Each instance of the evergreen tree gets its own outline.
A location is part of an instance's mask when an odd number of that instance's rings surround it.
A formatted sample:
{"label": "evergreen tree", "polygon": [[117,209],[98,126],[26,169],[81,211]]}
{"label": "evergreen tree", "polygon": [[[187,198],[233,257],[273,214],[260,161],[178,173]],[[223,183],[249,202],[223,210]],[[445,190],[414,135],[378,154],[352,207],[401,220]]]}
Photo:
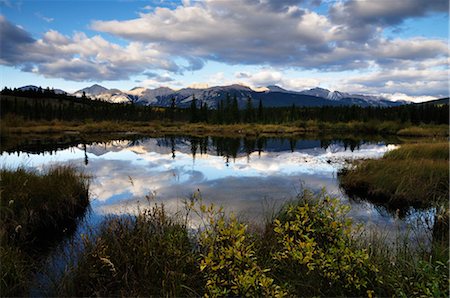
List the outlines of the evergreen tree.
{"label": "evergreen tree", "polygon": [[239,112],[238,103],[236,95],[234,95],[233,98],[231,109],[232,122],[234,123],[238,123],[240,121],[240,117]]}
{"label": "evergreen tree", "polygon": [[248,97],[247,100],[247,102],[245,114],[245,121],[246,123],[250,123],[253,122],[254,114],[252,101],[251,97]]}
{"label": "evergreen tree", "polygon": [[262,123],[263,121],[263,106],[261,98],[259,101],[258,112],[258,116],[257,114],[258,120],[258,122]]}
{"label": "evergreen tree", "polygon": [[293,121],[297,120],[296,113],[296,108],[295,104],[292,104],[289,117],[290,118],[289,120],[293,122]]}
{"label": "evergreen tree", "polygon": [[191,119],[191,123],[195,123],[198,122],[197,107],[197,101],[195,97],[195,95],[193,95],[193,99],[192,99],[190,107]]}
{"label": "evergreen tree", "polygon": [[217,115],[217,123],[219,124],[223,124],[224,122],[224,101],[222,99],[218,102]]}
{"label": "evergreen tree", "polygon": [[202,105],[201,103],[201,112],[200,110],[201,117],[201,121],[207,123],[208,121],[208,107],[206,102],[205,101]]}
{"label": "evergreen tree", "polygon": [[172,97],[171,102],[170,111],[169,109],[170,113],[169,115],[171,122],[174,122],[175,116],[175,107],[176,109],[175,99],[176,98]]}

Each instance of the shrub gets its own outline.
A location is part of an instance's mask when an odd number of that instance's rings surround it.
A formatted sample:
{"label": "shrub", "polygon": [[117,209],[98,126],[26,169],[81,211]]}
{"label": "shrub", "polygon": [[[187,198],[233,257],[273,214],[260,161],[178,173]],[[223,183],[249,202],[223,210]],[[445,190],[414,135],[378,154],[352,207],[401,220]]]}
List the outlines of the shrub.
{"label": "shrub", "polygon": [[[232,216],[228,219],[211,205],[208,209],[207,213],[209,226],[201,233],[200,242],[203,253],[202,252],[200,267],[206,278],[206,294],[214,297],[237,296],[253,297],[257,296],[276,297],[282,297],[287,294],[266,274],[271,270],[261,268],[257,263],[257,259],[253,248],[254,244],[247,232],[247,226],[238,222],[236,218]],[[206,207],[202,205],[203,211],[206,211]]]}
{"label": "shrub", "polygon": [[312,200],[313,196],[308,192],[304,192],[297,202],[289,204],[282,210],[273,223],[273,227],[278,247],[273,254],[277,273],[281,275],[281,279],[285,281],[297,295],[343,295],[347,294],[356,295],[365,294],[369,287],[369,280],[373,279],[378,271],[376,267],[369,262],[369,255],[365,249],[358,249],[353,245],[352,234],[354,227],[351,220],[345,217],[350,207],[341,204],[336,200],[324,195],[319,199]]}

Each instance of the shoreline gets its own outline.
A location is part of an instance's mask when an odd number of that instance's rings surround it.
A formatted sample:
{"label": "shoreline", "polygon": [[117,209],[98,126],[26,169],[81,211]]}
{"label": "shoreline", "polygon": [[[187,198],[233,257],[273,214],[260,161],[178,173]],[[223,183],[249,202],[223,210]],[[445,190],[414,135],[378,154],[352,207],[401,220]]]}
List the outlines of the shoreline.
{"label": "shoreline", "polygon": [[449,137],[448,125],[409,125],[393,122],[355,122],[339,123],[309,121],[281,124],[260,124],[256,123],[244,124],[229,124],[225,125],[202,123],[170,122],[123,122],[113,121],[91,122],[41,121],[24,121],[12,122],[0,121],[0,128],[1,136],[35,134],[55,134],[74,135],[108,133],[131,135],[145,134],[150,135],[166,135],[181,134],[205,136],[207,135],[214,136],[294,136],[312,134],[356,134],[397,136],[402,137]]}

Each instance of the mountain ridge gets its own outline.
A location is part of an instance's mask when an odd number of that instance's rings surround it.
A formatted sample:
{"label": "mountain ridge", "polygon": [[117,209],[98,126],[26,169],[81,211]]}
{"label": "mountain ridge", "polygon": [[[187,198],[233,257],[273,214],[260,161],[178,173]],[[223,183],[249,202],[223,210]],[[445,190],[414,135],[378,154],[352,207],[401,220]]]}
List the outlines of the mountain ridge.
{"label": "mountain ridge", "polygon": [[[160,106],[167,107],[172,104],[172,97],[177,107],[189,107],[194,97],[201,103],[206,103],[209,108],[216,108],[221,101],[232,100],[235,96],[240,108],[246,107],[249,97],[253,102],[253,106],[257,105],[257,101],[261,101],[265,107],[273,107],[292,106],[292,105],[309,107],[316,106],[337,106],[356,105],[364,107],[373,106],[379,106],[384,107],[397,106],[411,103],[406,101],[393,101],[383,97],[374,95],[354,94],[338,91],[332,91],[319,87],[301,91],[294,91],[285,89],[276,85],[270,85],[266,87],[251,88],[245,85],[236,84],[221,86],[216,86],[201,88],[188,87],[176,90],[168,87],[161,87],[150,89],[143,87],[134,87],[129,90],[109,89],[98,84],[93,85],[82,89],[70,94],[77,97],[86,96],[94,100],[100,100],[115,103],[131,103],[150,106]],[[20,88],[37,88],[36,86],[29,85]],[[55,89],[61,92],[65,92],[63,90]]]}

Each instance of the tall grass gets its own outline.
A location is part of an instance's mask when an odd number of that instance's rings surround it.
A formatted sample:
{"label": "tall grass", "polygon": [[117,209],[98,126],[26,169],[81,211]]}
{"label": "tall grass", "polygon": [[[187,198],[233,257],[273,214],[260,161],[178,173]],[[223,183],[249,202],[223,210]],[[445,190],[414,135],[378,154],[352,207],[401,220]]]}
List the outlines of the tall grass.
{"label": "tall grass", "polygon": [[395,244],[387,245],[384,233],[377,231],[371,231],[359,239],[357,246],[366,248],[368,252],[370,262],[377,265],[378,270],[377,275],[379,281],[376,285],[375,295],[383,297],[448,297],[450,284],[449,273],[448,223],[448,214],[447,217],[447,228],[446,232],[447,241],[441,242],[433,242],[432,247],[424,246],[419,246],[412,244],[407,235],[399,236],[394,240]]}
{"label": "tall grass", "polygon": [[387,153],[381,160],[367,160],[355,164],[353,168],[341,170],[339,174],[340,184],[350,197],[367,199],[375,203],[383,205],[392,211],[398,210],[405,212],[409,207],[426,208],[443,204],[448,206],[449,186],[448,143],[422,143],[403,145],[397,149]]}
{"label": "tall grass", "polygon": [[444,161],[449,159],[449,146],[448,142],[444,143],[430,143],[422,144],[424,143],[414,144],[404,144],[398,149],[387,152],[384,157],[385,159],[394,160],[420,159],[439,160],[444,160]]}
{"label": "tall grass", "polygon": [[60,239],[74,230],[78,218],[83,215],[89,203],[88,190],[88,178],[70,167],[55,167],[41,174],[23,169],[11,170],[4,169],[0,170],[1,180],[0,219],[0,238],[1,244],[0,255],[1,259],[0,274],[1,281],[0,292],[1,296],[26,296],[31,283],[32,274],[37,268],[41,257]]}
{"label": "tall grass", "polygon": [[64,273],[62,279],[55,284],[51,296],[154,296],[161,297],[198,296],[202,294],[202,281],[194,244],[188,235],[188,230],[184,224],[176,218],[167,216],[164,207],[155,207],[150,210],[144,211],[137,216],[111,217],[105,220],[97,233],[90,233],[83,236],[82,246],[83,252],[75,264]]}
{"label": "tall grass", "polygon": [[41,174],[23,169],[11,170],[4,169],[0,170],[1,180],[0,221],[1,225],[0,230],[1,239],[7,243],[19,246],[28,250],[39,250],[41,245],[58,235],[63,234],[73,223],[76,218],[82,215],[89,203],[88,186],[88,178],[71,167],[60,166],[49,169],[46,173]]}

